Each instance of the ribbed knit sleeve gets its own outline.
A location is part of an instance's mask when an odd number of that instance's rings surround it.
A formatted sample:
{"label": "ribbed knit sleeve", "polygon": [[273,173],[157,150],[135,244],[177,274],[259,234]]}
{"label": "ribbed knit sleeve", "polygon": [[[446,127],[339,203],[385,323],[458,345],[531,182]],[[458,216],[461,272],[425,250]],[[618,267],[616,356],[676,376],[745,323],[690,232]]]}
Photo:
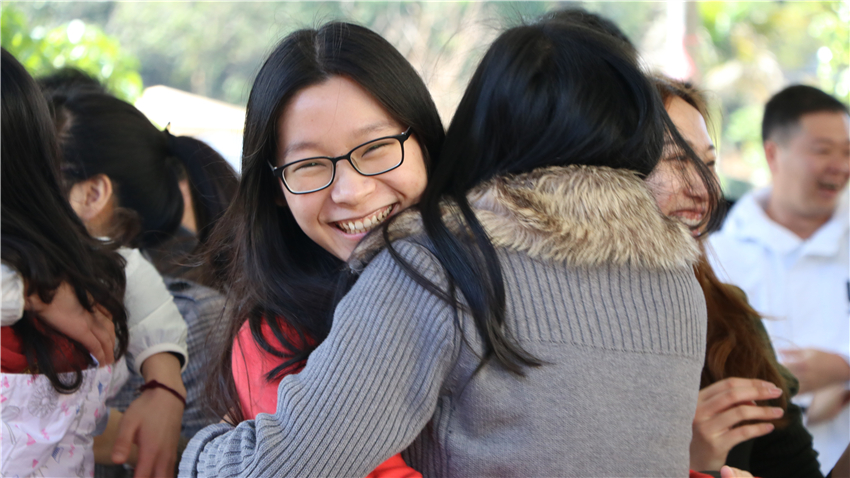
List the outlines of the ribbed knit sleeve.
{"label": "ribbed knit sleeve", "polygon": [[[302,373],[285,377],[279,387],[276,414],[262,414],[233,428],[225,425],[216,425],[202,430],[189,444],[180,463],[180,476],[205,477],[266,476],[365,476],[377,465],[410,444],[433,415],[441,387],[455,360],[461,343],[452,308],[417,284],[384,251],[372,262],[337,308],[329,336],[311,355]],[[395,245],[399,253],[430,280],[443,276],[435,259],[421,246],[401,241]]]}

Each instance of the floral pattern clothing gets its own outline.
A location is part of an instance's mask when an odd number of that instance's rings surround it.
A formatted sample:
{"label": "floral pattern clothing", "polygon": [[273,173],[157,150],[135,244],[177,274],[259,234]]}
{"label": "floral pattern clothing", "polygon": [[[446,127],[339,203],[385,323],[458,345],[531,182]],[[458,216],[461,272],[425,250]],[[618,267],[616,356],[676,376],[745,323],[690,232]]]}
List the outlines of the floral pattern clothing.
{"label": "floral pattern clothing", "polygon": [[106,400],[126,379],[126,368],[123,359],[114,365],[84,370],[82,384],[76,392],[69,394],[60,394],[51,385],[46,376],[42,375],[0,373],[0,401],[2,456],[0,471],[4,477],[54,477],[59,476],[92,477],[94,469],[93,436],[108,416]]}

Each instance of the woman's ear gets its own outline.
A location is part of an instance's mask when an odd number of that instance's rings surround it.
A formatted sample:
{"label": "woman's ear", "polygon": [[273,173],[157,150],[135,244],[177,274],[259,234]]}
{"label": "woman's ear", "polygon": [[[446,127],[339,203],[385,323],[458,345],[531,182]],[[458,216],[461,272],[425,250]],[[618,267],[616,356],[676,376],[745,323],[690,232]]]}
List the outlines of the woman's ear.
{"label": "woman's ear", "polygon": [[177,182],[182,196],[184,205],[181,225],[194,234],[197,234],[198,225],[194,207],[194,202],[192,198],[191,189],[188,179],[182,179]]}
{"label": "woman's ear", "polygon": [[102,235],[108,228],[114,209],[114,189],[110,178],[104,174],[98,174],[86,180],[75,183],[71,188],[69,196],[69,202],[72,208],[84,223],[92,235]]}

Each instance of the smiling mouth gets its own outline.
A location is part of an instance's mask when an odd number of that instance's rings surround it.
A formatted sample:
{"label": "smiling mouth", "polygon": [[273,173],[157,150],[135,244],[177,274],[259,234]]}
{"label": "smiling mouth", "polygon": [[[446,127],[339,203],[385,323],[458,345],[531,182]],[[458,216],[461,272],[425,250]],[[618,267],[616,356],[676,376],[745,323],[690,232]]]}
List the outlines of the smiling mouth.
{"label": "smiling mouth", "polygon": [[394,209],[397,203],[380,209],[368,216],[354,220],[350,220],[340,221],[333,223],[340,230],[348,234],[361,234],[372,230],[386,220]]}
{"label": "smiling mouth", "polygon": [[838,192],[843,188],[844,184],[834,182],[818,181],[818,188],[824,190],[832,192]]}
{"label": "smiling mouth", "polygon": [[704,217],[705,213],[701,211],[687,210],[681,210],[670,214],[688,226],[695,227],[700,225]]}

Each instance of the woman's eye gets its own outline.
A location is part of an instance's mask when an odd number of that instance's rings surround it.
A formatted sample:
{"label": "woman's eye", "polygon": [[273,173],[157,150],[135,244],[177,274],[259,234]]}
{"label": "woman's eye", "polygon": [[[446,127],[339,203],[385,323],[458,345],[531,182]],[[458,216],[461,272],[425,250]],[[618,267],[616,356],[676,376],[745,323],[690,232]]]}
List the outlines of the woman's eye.
{"label": "woman's eye", "polygon": [[378,143],[375,143],[368,145],[366,149],[361,156],[365,156],[364,157],[377,152],[384,147],[388,145],[388,142],[382,142]]}
{"label": "woman's eye", "polygon": [[301,163],[297,165],[294,169],[295,172],[302,171],[308,169],[322,166],[322,163],[321,163],[317,161],[306,161],[308,162]]}
{"label": "woman's eye", "polygon": [[671,154],[667,156],[666,156],[662,159],[663,161],[678,162],[683,162],[687,160],[688,159],[686,155],[680,154]]}

